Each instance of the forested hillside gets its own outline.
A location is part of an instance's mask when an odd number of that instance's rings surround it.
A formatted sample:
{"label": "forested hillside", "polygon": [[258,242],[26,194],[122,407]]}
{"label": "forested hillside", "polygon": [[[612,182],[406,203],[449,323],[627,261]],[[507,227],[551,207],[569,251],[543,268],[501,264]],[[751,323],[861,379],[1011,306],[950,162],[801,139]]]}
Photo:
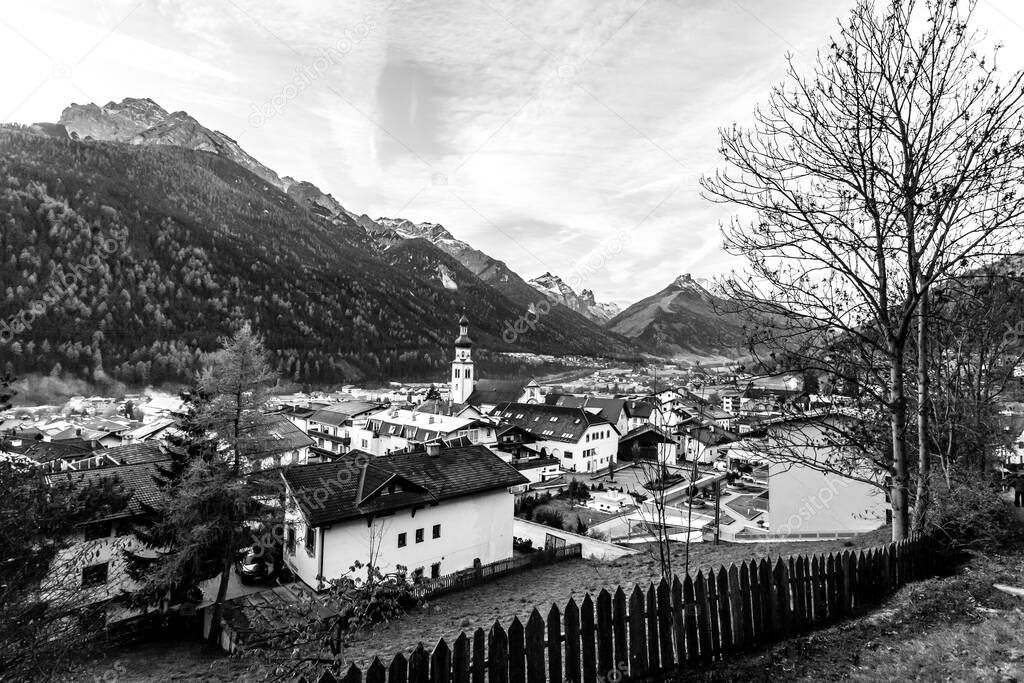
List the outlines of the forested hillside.
{"label": "forested hillside", "polygon": [[134,384],[187,379],[218,338],[246,318],[264,333],[285,377],[301,382],[336,382],[359,379],[442,375],[456,321],[464,309],[474,322],[474,336],[488,348],[554,353],[606,354],[624,350],[621,342],[604,334],[570,335],[542,323],[512,346],[500,340],[504,321],[522,314],[516,305],[462,268],[458,290],[447,287],[419,255],[414,266],[407,250],[378,253],[359,227],[331,224],[230,160],[213,154],[172,147],[60,139],[12,127],[0,129],[0,259],[0,325],[3,364],[14,373],[42,372],[98,379],[112,378]]}

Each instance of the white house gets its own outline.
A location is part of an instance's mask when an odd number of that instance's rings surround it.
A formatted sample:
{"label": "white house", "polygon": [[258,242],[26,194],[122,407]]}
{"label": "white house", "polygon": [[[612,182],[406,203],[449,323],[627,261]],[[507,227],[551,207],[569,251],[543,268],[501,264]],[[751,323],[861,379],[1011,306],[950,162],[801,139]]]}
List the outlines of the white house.
{"label": "white house", "polygon": [[40,583],[40,595],[52,604],[71,608],[102,605],[104,618],[107,623],[119,621],[142,613],[124,604],[122,598],[139,586],[127,573],[127,552],[150,557],[151,552],[141,547],[132,531],[132,520],[146,513],[144,504],[153,505],[159,492],[154,478],[162,462],[148,462],[77,471],[69,470],[49,475],[50,483],[66,480],[74,481],[77,485],[96,484],[105,478],[114,481],[125,496],[122,506],[115,506],[105,514],[77,527],[73,537],[59,550],[51,561],[48,573]]}
{"label": "white house", "polygon": [[472,443],[495,443],[495,425],[489,420],[466,416],[426,413],[410,409],[388,408],[366,416],[365,424],[352,426],[351,448],[361,450],[376,455],[385,455],[406,450],[411,447],[440,439],[448,441],[463,437]]}
{"label": "white house", "polygon": [[254,470],[267,469],[294,464],[305,464],[309,458],[309,448],[315,442],[291,421],[281,414],[257,414],[248,417],[240,430],[240,446],[250,468]]}
{"label": "white house", "polygon": [[508,558],[512,555],[514,499],[510,489],[527,483],[527,479],[484,446],[477,445],[445,449],[435,446],[420,452],[383,456],[354,451],[332,462],[295,467],[281,472],[286,486],[286,563],[308,586],[322,591],[330,580],[348,574],[355,563],[372,564],[388,574],[404,566],[409,573],[435,577]]}
{"label": "white house", "polygon": [[561,459],[563,469],[573,472],[595,472],[608,466],[609,462],[616,462],[619,432],[615,426],[598,413],[592,413],[585,409],[541,404],[506,403],[496,407],[492,415],[503,422],[517,426],[533,434],[537,440],[532,446],[544,454]]}
{"label": "white house", "polygon": [[[772,536],[795,537],[808,537],[850,534],[873,530],[885,524],[889,505],[884,492],[878,486],[822,470],[835,463],[841,454],[841,448],[830,434],[836,422],[845,418],[834,416],[819,420],[798,418],[781,421],[770,426],[765,444],[764,460],[768,462],[769,510],[769,529]],[[881,481],[883,474],[863,468],[853,474],[863,479]]]}
{"label": "white house", "polygon": [[344,401],[313,412],[306,420],[307,426],[304,431],[315,441],[317,447],[334,453],[344,453],[351,449],[352,432],[356,425],[365,423],[366,416],[380,410],[379,404],[363,401]]}

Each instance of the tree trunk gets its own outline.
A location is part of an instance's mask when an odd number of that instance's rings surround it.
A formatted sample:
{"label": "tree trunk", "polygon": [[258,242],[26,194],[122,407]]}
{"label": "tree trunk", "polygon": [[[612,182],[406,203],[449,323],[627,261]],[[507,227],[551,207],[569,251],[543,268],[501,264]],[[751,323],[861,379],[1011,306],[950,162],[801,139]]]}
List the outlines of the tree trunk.
{"label": "tree trunk", "polygon": [[929,449],[928,415],[930,391],[928,364],[928,341],[927,337],[928,295],[926,291],[922,296],[920,303],[917,336],[917,373],[918,395],[917,418],[918,452],[918,476],[913,521],[913,533],[923,533],[930,499],[930,482],[931,460]]}
{"label": "tree trunk", "polygon": [[906,405],[904,383],[904,361],[903,352],[900,348],[893,353],[891,372],[890,405],[891,414],[890,419],[892,435],[893,478],[890,497],[892,510],[892,537],[894,541],[906,539],[909,533],[909,514],[908,503],[909,477],[906,452]]}
{"label": "tree trunk", "polygon": [[208,641],[213,645],[219,645],[219,641],[221,633],[221,621],[223,613],[223,608],[233,567],[233,558],[230,553],[225,555],[216,601],[212,607],[211,626]]}

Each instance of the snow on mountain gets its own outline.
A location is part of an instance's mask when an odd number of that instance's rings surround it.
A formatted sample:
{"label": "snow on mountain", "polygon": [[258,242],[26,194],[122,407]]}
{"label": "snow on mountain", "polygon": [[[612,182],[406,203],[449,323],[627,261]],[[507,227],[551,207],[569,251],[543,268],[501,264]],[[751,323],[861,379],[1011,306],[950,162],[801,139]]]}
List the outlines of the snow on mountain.
{"label": "snow on mountain", "polygon": [[585,288],[578,294],[559,277],[550,273],[546,273],[529,281],[531,285],[550,299],[559,303],[594,321],[603,324],[619,313],[619,307],[612,303],[597,303],[593,291]]}

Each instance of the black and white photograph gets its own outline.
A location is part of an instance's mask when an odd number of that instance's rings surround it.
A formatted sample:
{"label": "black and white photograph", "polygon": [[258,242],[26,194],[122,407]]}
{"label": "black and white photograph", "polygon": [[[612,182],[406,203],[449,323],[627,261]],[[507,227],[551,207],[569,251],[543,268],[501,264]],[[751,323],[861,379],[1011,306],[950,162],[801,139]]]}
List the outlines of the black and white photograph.
{"label": "black and white photograph", "polygon": [[1024,681],[1024,2],[999,0],[0,0],[0,558],[0,682],[546,683]]}

